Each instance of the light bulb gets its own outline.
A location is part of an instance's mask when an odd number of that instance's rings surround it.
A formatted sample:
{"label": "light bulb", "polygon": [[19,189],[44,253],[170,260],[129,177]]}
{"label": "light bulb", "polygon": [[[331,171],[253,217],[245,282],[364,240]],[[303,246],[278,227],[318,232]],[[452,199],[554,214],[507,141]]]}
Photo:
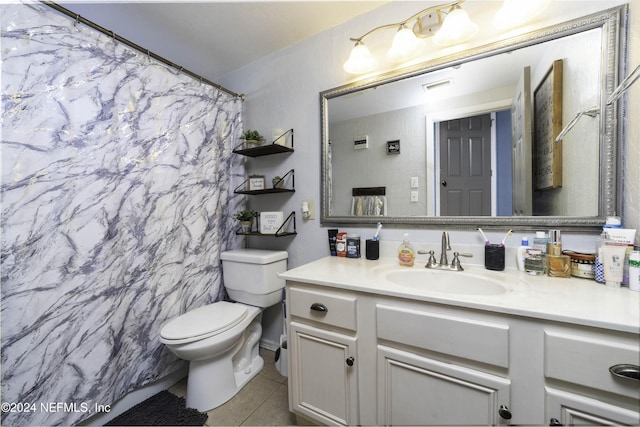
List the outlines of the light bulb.
{"label": "light bulb", "polygon": [[419,46],[419,42],[414,33],[404,25],[401,27],[394,37],[391,47],[387,54],[387,58],[392,61],[401,61],[410,58],[417,50]]}
{"label": "light bulb", "polygon": [[352,50],[348,59],[343,66],[344,71],[351,74],[362,74],[373,70],[375,64],[375,60],[366,46],[362,42],[358,41]]}
{"label": "light bulb", "polygon": [[473,37],[478,32],[478,26],[470,20],[469,16],[463,9],[458,6],[448,13],[440,29],[433,38],[433,42],[437,45],[442,46],[448,46],[467,41]]}

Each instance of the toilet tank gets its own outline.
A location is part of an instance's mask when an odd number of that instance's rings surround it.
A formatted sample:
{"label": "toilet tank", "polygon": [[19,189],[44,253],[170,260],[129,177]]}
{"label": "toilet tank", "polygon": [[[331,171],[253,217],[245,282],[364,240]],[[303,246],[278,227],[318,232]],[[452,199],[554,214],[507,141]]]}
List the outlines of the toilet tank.
{"label": "toilet tank", "polygon": [[267,307],[279,303],[282,299],[282,290],[286,283],[277,277],[278,273],[286,271],[288,254],[286,251],[279,251],[255,249],[239,249],[222,252],[221,255],[224,285],[230,298],[236,301],[259,307]]}

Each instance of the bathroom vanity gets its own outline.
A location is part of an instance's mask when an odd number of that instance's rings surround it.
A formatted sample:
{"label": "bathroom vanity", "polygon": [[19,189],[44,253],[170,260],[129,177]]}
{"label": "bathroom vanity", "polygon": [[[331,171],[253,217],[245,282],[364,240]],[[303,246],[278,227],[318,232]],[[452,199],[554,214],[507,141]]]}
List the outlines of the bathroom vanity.
{"label": "bathroom vanity", "polygon": [[484,425],[640,424],[638,365],[640,361],[640,293],[623,289],[612,289],[585,279],[562,279],[528,275],[518,271],[491,272],[479,266],[466,266],[463,272],[426,270],[418,261],[414,267],[399,267],[394,259],[369,260],[328,257],[280,274],[286,281],[290,410],[306,421],[330,425]]}

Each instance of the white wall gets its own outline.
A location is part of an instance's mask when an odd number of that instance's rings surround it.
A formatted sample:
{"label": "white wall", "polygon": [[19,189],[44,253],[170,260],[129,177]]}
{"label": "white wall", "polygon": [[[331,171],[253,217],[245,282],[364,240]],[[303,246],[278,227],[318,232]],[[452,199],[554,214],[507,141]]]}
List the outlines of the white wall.
{"label": "white wall", "polygon": [[[329,138],[332,142],[333,214],[346,216],[351,214],[352,187],[386,187],[387,216],[402,216],[427,215],[427,200],[433,200],[434,194],[427,184],[426,123],[426,112],[424,107],[418,106],[335,123],[331,123]],[[355,136],[369,135],[369,148],[355,150],[353,142]],[[400,140],[400,154],[387,154],[387,141]],[[410,189],[411,177],[418,177],[418,189]],[[418,191],[418,202],[410,202],[410,191]],[[430,207],[433,215],[433,201]],[[428,173],[433,174],[433,167]]]}

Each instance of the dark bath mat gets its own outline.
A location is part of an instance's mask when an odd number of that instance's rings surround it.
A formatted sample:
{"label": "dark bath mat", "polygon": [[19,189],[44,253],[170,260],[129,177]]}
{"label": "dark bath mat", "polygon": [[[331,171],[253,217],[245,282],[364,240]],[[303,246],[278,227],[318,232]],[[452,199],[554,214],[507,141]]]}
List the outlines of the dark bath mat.
{"label": "dark bath mat", "polygon": [[107,423],[106,426],[203,426],[207,419],[208,415],[191,408],[186,408],[186,403],[184,398],[175,395],[165,390],[136,405]]}

